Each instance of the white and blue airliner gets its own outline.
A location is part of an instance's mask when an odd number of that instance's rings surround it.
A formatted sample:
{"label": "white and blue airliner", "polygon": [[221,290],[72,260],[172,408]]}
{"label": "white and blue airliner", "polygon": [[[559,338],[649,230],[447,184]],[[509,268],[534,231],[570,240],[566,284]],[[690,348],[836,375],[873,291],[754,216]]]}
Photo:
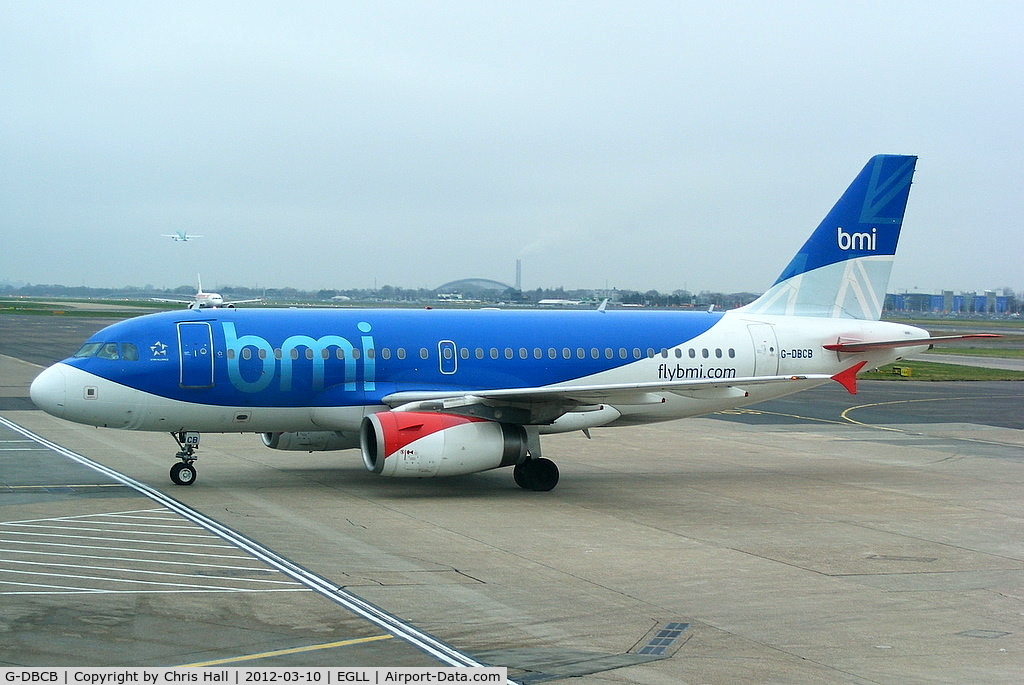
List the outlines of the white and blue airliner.
{"label": "white and blue airliner", "polygon": [[120,322],[95,333],[76,354],[44,370],[31,384],[32,401],[54,416],[93,426],[170,433],[179,445],[170,479],[183,486],[194,483],[200,433],[259,432],[267,448],[302,451],[360,449],[366,469],[383,476],[434,477],[511,467],[519,487],[546,492],[558,483],[557,465],[541,456],[541,435],[678,419],[756,403],[834,381],[855,393],[857,372],[924,349],[937,340],[918,327],[879,321],[916,162],[914,156],[880,155],[871,159],[767,292],[748,306],[721,313],[629,310],[554,311],[513,310],[198,309],[152,314]]}

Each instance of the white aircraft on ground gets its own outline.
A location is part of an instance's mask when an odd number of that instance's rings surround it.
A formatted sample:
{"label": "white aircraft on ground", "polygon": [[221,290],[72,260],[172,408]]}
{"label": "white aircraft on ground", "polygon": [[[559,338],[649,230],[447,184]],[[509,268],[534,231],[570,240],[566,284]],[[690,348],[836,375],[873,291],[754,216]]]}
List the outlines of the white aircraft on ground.
{"label": "white aircraft on ground", "polygon": [[257,302],[263,301],[260,298],[230,301],[225,301],[223,297],[218,293],[212,292],[205,292],[202,290],[201,277],[197,275],[198,285],[196,295],[190,300],[186,300],[162,298],[151,298],[152,301],[187,304],[189,309],[200,309],[233,308],[238,304]]}
{"label": "white aircraft on ground", "polygon": [[678,419],[756,403],[835,381],[854,394],[858,372],[926,349],[936,341],[976,336],[933,337],[919,327],[879,321],[916,162],[914,156],[880,155],[871,159],[767,292],[747,306],[728,311],[550,310],[248,309],[160,313],[126,320],[99,331],[72,357],[45,369],[31,384],[32,401],[54,416],[94,426],[170,433],[180,446],[170,478],[179,485],[193,484],[200,432],[259,432],[266,447],[282,450],[360,449],[365,468],[383,476],[431,477],[471,473],[509,466],[519,487],[540,491],[553,489],[560,477],[555,463],[541,456],[541,435]]}

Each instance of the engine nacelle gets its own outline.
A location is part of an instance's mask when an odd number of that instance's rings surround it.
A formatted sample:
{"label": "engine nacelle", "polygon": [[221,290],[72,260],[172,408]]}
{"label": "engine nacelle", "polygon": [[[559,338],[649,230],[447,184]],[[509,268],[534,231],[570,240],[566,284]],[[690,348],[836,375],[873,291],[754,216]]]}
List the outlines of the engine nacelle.
{"label": "engine nacelle", "polygon": [[360,432],[360,445],[364,463],[369,471],[385,476],[422,477],[459,475],[519,464],[527,458],[527,435],[523,426],[496,422],[477,418],[430,412],[380,412],[364,417]]}
{"label": "engine nacelle", "polygon": [[360,446],[358,435],[336,431],[299,431],[301,432],[261,433],[263,444],[272,449],[292,451],[305,451],[310,452],[349,449]]}

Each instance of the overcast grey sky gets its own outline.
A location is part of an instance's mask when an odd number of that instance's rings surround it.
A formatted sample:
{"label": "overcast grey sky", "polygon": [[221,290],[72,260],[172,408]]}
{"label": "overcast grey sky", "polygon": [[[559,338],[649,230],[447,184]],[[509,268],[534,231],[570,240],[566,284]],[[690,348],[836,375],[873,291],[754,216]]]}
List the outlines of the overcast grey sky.
{"label": "overcast grey sky", "polygon": [[[920,155],[890,290],[1024,288],[1024,61],[1021,50],[1024,4],[1019,2],[435,2],[0,2],[0,281],[99,286],[188,284],[201,272],[208,289],[234,284],[311,289],[382,286],[433,287],[460,277],[487,277],[513,283],[516,257],[523,259],[523,287],[766,290],[871,154],[894,153]],[[159,236],[179,229],[206,237],[181,244]]]}

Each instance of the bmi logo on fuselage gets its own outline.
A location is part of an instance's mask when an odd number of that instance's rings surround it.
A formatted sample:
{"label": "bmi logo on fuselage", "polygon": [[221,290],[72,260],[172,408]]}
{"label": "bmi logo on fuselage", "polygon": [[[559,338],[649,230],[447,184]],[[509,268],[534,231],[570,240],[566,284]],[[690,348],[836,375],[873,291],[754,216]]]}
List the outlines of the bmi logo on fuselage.
{"label": "bmi logo on fuselage", "polygon": [[[293,335],[284,339],[277,350],[264,338],[254,334],[238,335],[232,322],[222,322],[227,351],[227,365],[229,380],[236,389],[250,393],[259,392],[267,388],[275,379],[279,379],[279,389],[286,392],[292,390],[292,368],[298,348],[307,348],[310,353],[308,358],[312,360],[312,389],[318,391],[324,388],[325,366],[330,358],[334,357],[333,351],[340,350],[340,361],[344,369],[344,390],[357,391],[357,359],[361,359],[362,373],[362,389],[368,391],[375,390],[375,364],[374,343],[369,322],[358,322],[357,327],[361,333],[359,355],[349,339],[336,335],[326,335],[316,338],[306,335]],[[255,379],[244,378],[240,360],[247,358],[253,359],[259,366]],[[256,355],[244,353],[245,348],[255,349]]]}

